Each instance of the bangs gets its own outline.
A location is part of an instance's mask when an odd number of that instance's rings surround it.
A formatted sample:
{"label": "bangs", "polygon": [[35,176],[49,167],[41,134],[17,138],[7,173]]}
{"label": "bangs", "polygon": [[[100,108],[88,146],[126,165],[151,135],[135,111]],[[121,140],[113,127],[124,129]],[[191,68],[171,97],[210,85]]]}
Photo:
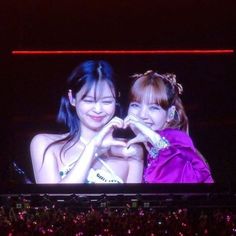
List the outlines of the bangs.
{"label": "bangs", "polygon": [[88,83],[84,85],[84,87],[83,91],[81,95],[81,99],[85,98],[94,86],[94,94],[93,94],[95,101],[99,100],[102,96],[103,92],[104,89],[102,88],[106,85],[104,84],[107,83],[111,91],[113,97],[116,98],[115,90],[113,84],[109,81],[104,80],[100,80],[92,83]]}
{"label": "bangs", "polygon": [[169,108],[169,104],[167,96],[166,88],[162,80],[157,78],[152,80],[148,80],[144,77],[137,80],[132,87],[131,93],[130,96],[130,101],[133,102],[137,102],[141,103],[143,101],[148,104],[157,104],[163,108],[163,109],[167,109]]}

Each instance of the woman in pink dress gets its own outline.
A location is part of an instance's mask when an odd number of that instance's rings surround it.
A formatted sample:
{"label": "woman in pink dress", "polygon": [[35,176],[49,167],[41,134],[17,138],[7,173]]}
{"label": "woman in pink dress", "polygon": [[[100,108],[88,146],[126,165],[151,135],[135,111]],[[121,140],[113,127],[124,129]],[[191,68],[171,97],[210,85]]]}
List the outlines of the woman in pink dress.
{"label": "woman in pink dress", "polygon": [[192,140],[188,134],[188,120],[181,100],[179,96],[183,90],[182,85],[176,82],[176,76],[173,74],[159,74],[153,71],[148,71],[143,74],[134,75],[135,80],[130,91],[130,102],[127,116],[124,122],[126,127],[130,126],[136,135],[135,138],[129,141],[128,145],[143,142],[148,152],[147,159],[147,165],[144,171],[143,181],[147,183],[214,183],[209,166],[203,157],[194,146]]}

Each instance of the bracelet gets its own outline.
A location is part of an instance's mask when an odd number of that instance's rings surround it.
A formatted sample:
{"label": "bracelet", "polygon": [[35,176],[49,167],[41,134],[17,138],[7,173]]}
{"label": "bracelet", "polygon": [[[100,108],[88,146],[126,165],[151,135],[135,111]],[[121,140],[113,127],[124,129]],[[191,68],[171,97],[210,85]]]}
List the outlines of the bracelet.
{"label": "bracelet", "polygon": [[149,153],[150,157],[154,159],[157,158],[160,150],[168,147],[169,145],[169,143],[167,139],[164,138],[166,137],[161,137],[159,141],[153,146],[150,148]]}

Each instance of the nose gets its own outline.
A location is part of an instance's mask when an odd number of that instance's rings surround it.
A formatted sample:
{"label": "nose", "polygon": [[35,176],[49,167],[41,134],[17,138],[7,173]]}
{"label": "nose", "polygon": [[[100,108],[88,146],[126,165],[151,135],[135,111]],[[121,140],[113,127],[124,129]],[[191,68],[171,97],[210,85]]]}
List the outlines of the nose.
{"label": "nose", "polygon": [[102,107],[100,102],[96,102],[94,107],[94,111],[97,113],[101,113],[102,111]]}
{"label": "nose", "polygon": [[142,106],[139,112],[139,116],[142,120],[143,119],[147,118],[147,110],[145,106]]}

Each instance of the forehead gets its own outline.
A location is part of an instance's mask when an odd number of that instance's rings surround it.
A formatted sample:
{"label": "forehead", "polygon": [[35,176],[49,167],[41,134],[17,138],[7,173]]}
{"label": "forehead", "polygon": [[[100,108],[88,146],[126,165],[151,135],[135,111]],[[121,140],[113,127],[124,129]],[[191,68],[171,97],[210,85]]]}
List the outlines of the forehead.
{"label": "forehead", "polygon": [[142,87],[141,91],[137,91],[139,92],[135,94],[135,100],[139,102],[150,104],[152,103],[156,103],[157,99],[157,95],[154,90],[152,86],[147,86],[143,88]]}
{"label": "forehead", "polygon": [[80,91],[76,94],[77,98],[78,98],[82,99],[83,97],[88,96],[95,97],[96,99],[102,97],[114,97],[114,93],[113,88],[109,85],[107,81],[99,81],[96,83],[94,82],[89,88],[88,85],[85,84]]}

